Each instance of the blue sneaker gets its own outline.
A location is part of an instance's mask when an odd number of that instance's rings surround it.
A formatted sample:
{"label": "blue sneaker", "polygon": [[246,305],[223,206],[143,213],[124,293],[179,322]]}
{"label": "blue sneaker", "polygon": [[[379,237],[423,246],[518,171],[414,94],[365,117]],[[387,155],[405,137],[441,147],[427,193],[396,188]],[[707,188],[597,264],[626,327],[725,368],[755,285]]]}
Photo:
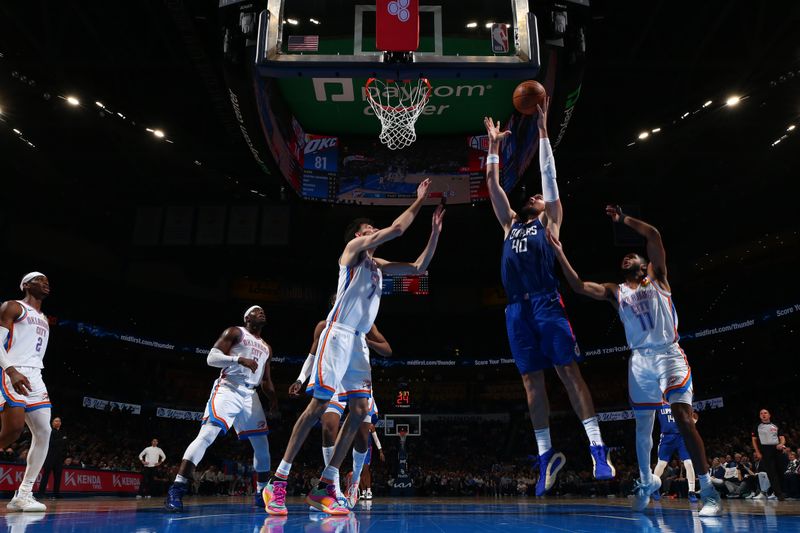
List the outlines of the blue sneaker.
{"label": "blue sneaker", "polygon": [[165,508],[170,511],[177,511],[175,512],[183,511],[183,504],[182,499],[188,490],[188,484],[184,483],[174,482],[169,488],[165,503]]}
{"label": "blue sneaker", "polygon": [[566,460],[564,454],[560,452],[555,452],[552,448],[545,453],[539,456],[539,477],[537,481],[535,494],[538,496],[544,496],[547,492],[551,490],[555,483],[558,474],[565,464]]}
{"label": "blue sneaker", "polygon": [[614,478],[616,474],[615,469],[610,459],[610,449],[604,445],[590,445],[590,452],[593,464],[593,474],[595,479],[600,480],[609,480]]}
{"label": "blue sneaker", "polygon": [[263,497],[263,489],[259,490],[256,490],[253,495],[254,497],[254,502],[253,502],[255,507],[264,507],[265,503]]}
{"label": "blue sneaker", "polygon": [[698,502],[698,498],[695,492],[689,492],[688,495],[688,499],[690,503],[696,503]]}

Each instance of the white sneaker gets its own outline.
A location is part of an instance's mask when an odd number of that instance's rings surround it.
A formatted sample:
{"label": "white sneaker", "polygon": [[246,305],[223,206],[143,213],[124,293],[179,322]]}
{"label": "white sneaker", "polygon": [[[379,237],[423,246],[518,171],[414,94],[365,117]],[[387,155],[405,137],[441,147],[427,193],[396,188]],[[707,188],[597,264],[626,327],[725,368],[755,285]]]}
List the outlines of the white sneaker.
{"label": "white sneaker", "polygon": [[365,497],[366,500],[372,500],[373,496],[371,489],[372,488],[367,488],[365,492],[366,492]]}
{"label": "white sneaker", "polygon": [[19,491],[15,491],[14,496],[7,505],[7,509],[11,511],[34,512],[43,512],[47,509],[45,505],[35,499],[31,493],[20,493]]}
{"label": "white sneaker", "polygon": [[139,500],[143,499],[142,498],[142,496],[140,495],[136,495],[136,499]]}
{"label": "white sneaker", "polygon": [[348,486],[346,495],[347,499],[347,508],[352,510],[356,505],[359,500],[359,492],[358,484],[352,484],[352,483]]}
{"label": "white sneaker", "polygon": [[766,497],[762,491],[761,493],[760,493],[752,498],[752,499],[757,500],[765,500],[766,498]]}
{"label": "white sneaker", "polygon": [[643,483],[640,479],[635,482],[633,500],[632,505],[632,509],[637,512],[644,512],[650,501],[651,494],[659,490],[661,486],[661,478],[652,475],[650,483]]}
{"label": "white sneaker", "polygon": [[774,494],[772,494],[767,497],[767,500],[778,500],[777,496]]}
{"label": "white sneaker", "polygon": [[709,486],[699,492],[702,503],[702,507],[699,512],[699,516],[703,517],[718,516],[722,514],[722,505],[720,496],[717,490],[713,486]]}

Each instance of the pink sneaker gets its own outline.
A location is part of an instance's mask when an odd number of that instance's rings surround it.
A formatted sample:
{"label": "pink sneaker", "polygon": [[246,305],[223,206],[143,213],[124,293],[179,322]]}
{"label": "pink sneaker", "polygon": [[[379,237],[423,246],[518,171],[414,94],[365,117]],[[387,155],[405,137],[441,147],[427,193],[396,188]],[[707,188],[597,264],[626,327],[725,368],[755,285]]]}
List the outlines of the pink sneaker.
{"label": "pink sneaker", "polygon": [[336,489],[333,484],[327,484],[325,488],[321,489],[312,489],[305,498],[305,502],[310,506],[320,511],[330,515],[347,515],[350,511],[345,507],[341,506],[337,500]]}
{"label": "pink sneaker", "polygon": [[275,516],[284,516],[288,514],[288,511],[285,504],[287,481],[276,481],[273,483],[268,483],[266,487],[263,490],[262,495],[265,505],[265,509],[268,514]]}

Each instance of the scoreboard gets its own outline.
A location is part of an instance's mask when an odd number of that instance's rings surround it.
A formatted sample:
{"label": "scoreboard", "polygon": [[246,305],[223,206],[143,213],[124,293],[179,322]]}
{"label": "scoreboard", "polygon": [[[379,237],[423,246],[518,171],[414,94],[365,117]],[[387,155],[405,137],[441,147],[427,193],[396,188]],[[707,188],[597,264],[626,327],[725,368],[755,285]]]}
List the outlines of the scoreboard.
{"label": "scoreboard", "polygon": [[429,294],[429,279],[427,274],[415,276],[383,276],[382,296],[387,296],[401,294],[408,294],[418,296],[425,296]]}

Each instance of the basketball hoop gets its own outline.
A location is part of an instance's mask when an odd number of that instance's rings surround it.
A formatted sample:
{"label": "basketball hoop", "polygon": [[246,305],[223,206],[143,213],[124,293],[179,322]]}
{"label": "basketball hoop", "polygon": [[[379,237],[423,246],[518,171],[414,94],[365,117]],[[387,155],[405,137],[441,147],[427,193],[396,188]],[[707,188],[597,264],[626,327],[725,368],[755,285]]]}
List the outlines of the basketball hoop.
{"label": "basketball hoop", "polygon": [[367,99],[381,125],[380,141],[389,148],[393,150],[405,148],[416,140],[415,124],[427,103],[432,92],[432,88],[427,78],[420,78],[415,82],[411,80],[396,81],[392,80],[380,80],[376,78],[369,78],[366,83],[365,88]]}
{"label": "basketball hoop", "polygon": [[397,433],[400,439],[401,445],[401,447],[405,447],[406,438],[407,438],[409,432],[407,428],[399,428]]}

